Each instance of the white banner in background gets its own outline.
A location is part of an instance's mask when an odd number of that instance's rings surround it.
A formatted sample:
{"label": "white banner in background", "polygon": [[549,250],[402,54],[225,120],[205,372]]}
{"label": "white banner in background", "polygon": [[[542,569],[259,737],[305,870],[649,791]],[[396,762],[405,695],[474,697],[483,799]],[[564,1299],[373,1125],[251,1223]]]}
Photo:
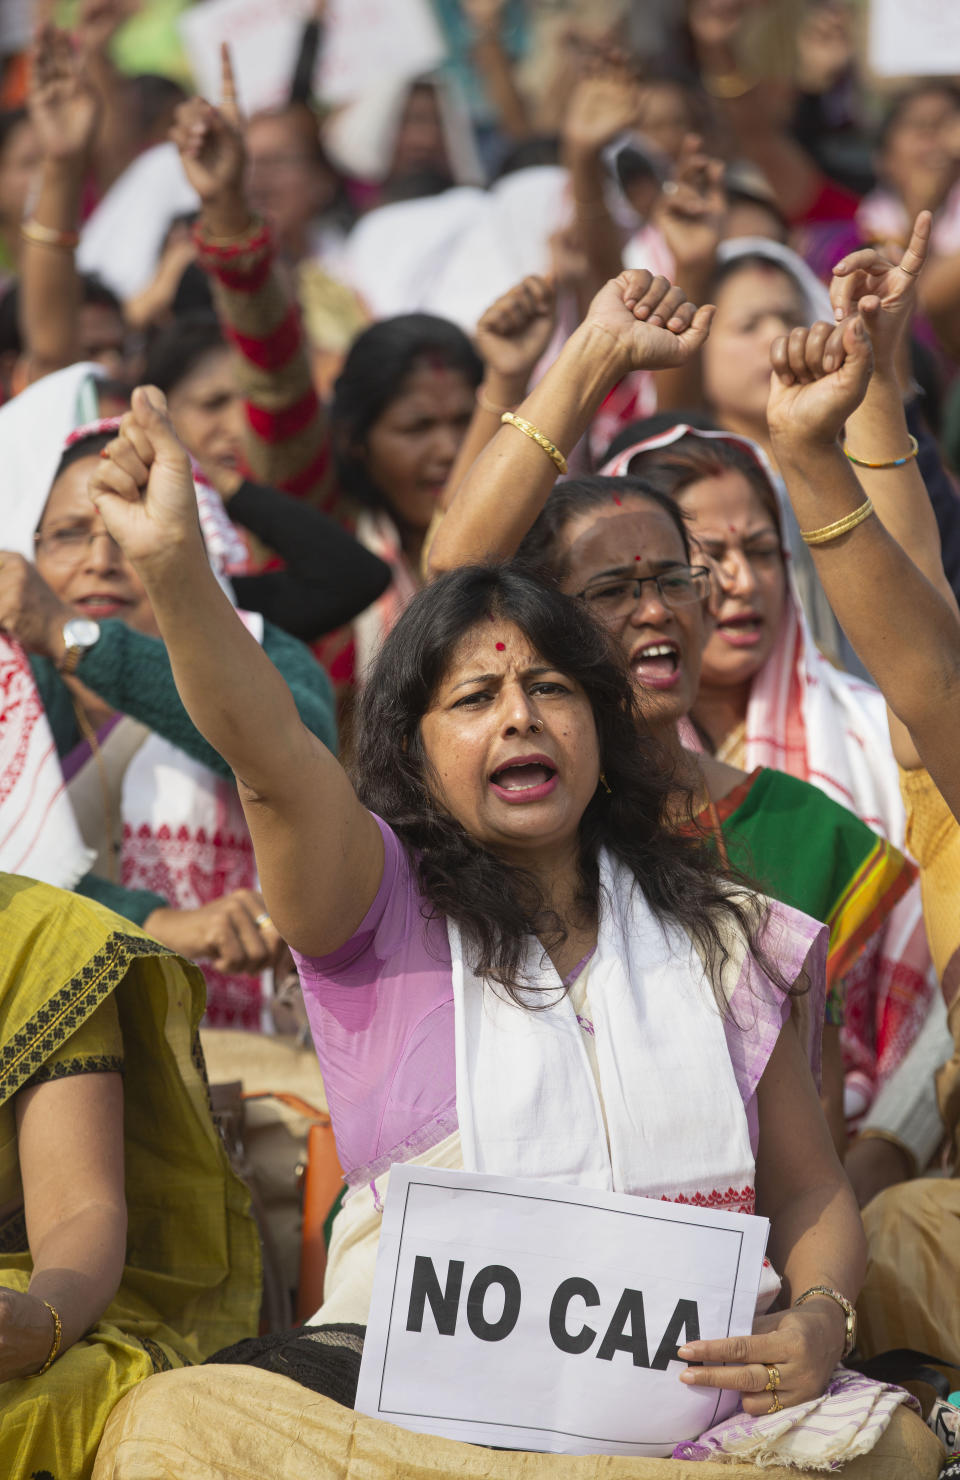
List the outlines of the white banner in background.
{"label": "white banner in background", "polygon": [[[179,20],[181,35],[198,91],[213,102],[220,100],[220,43],[229,41],[242,109],[248,113],[284,104],[289,94],[304,24],[314,12],[313,0],[209,0],[189,8]],[[322,53],[314,82],[316,94],[331,105],[346,102],[384,81],[399,77],[413,77],[431,70],[444,60],[446,52],[443,36],[427,0],[329,0]]]}
{"label": "white banner in background", "polygon": [[871,69],[879,76],[905,77],[924,76],[954,76],[960,73],[960,4],[955,0],[870,0],[868,58]]}
{"label": "white banner in background", "polygon": [[317,93],[326,103],[337,104],[349,101],[383,81],[396,78],[412,78],[432,71],[444,61],[447,53],[444,38],[429,0],[329,0],[326,39],[316,84]]}
{"label": "white banner in background", "polygon": [[198,92],[216,105],[220,100],[220,44],[226,40],[230,45],[241,108],[247,113],[282,105],[288,99],[305,19],[313,12],[312,0],[207,0],[186,10],[179,21],[180,33]]}
{"label": "white banner in background", "polygon": [[357,1410],[413,1431],[505,1448],[579,1454],[669,1455],[678,1443],[703,1433],[735,1406],[736,1396],[680,1384],[676,1349],[687,1341],[748,1333],[752,1325],[769,1225],[766,1219],[544,1182],[397,1165],[391,1171],[356,1403]]}
{"label": "white banner in background", "polygon": [[0,54],[14,53],[24,49],[29,45],[31,34],[30,0],[0,0]]}

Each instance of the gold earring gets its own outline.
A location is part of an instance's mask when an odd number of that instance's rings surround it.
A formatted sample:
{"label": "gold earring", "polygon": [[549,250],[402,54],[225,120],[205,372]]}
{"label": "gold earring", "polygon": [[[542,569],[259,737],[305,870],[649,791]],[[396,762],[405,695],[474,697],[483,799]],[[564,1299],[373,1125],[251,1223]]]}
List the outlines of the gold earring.
{"label": "gold earring", "polygon": [[599,782],[603,787],[608,796],[612,795],[612,791],[602,770],[599,775]]}

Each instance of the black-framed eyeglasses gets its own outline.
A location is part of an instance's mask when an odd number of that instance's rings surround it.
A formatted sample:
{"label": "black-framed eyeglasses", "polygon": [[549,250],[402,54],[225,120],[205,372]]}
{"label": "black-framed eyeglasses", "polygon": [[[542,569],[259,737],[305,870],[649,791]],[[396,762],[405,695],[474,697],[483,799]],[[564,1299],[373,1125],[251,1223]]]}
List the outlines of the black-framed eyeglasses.
{"label": "black-framed eyeglasses", "polygon": [[709,596],[711,588],[711,573],[707,567],[679,565],[653,576],[643,577],[624,576],[599,578],[589,583],[578,595],[601,620],[613,620],[629,612],[641,598],[644,586],[655,585],[662,601],[669,608],[680,607],[700,601]]}

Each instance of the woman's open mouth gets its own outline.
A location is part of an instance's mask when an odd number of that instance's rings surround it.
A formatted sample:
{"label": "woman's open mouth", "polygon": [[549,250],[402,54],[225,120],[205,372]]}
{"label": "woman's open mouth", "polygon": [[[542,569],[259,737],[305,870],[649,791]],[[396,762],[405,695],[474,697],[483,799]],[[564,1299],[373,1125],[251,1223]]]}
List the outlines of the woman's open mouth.
{"label": "woman's open mouth", "polygon": [[557,784],[557,772],[555,766],[546,757],[526,756],[507,761],[491,774],[489,784],[499,798],[511,804],[525,803],[537,801],[551,794]]}
{"label": "woman's open mouth", "polygon": [[648,644],[634,650],[630,658],[630,668],[636,679],[644,687],[662,691],[674,688],[679,682],[681,675],[681,655],[679,645],[671,639]]}
{"label": "woman's open mouth", "polygon": [[739,648],[749,648],[757,645],[761,640],[765,623],[762,616],[754,612],[746,612],[717,622],[716,631],[731,646]]}

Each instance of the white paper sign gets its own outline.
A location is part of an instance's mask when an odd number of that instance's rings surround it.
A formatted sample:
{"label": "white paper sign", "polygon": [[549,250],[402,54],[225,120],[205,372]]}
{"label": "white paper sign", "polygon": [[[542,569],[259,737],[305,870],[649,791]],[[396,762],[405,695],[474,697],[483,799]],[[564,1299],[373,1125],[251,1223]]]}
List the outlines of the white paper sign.
{"label": "white paper sign", "polygon": [[429,0],[330,0],[325,41],[316,87],[318,95],[331,104],[349,101],[385,80],[400,77],[414,77],[431,71],[444,61],[447,53],[444,39]]}
{"label": "white paper sign", "polygon": [[[188,9],[179,21],[181,36],[199,93],[216,102],[220,96],[220,43],[229,41],[241,105],[247,113],[282,105],[288,97],[305,22],[314,12],[313,0],[207,0]],[[324,42],[313,90],[329,105],[348,101],[380,83],[399,77],[413,77],[431,70],[444,60],[446,52],[443,36],[427,0],[330,0],[324,31]]]}
{"label": "white paper sign", "polygon": [[666,1456],[677,1444],[700,1434],[733,1409],[737,1396],[680,1384],[676,1347],[687,1342],[750,1332],[769,1226],[766,1219],[542,1182],[396,1165],[391,1171],[356,1403],[357,1410],[411,1430],[493,1446],[551,1452]]}
{"label": "white paper sign", "polygon": [[304,23],[312,12],[311,0],[206,0],[203,4],[191,6],[179,20],[180,32],[198,92],[216,104],[220,99],[220,44],[229,41],[240,103],[247,114],[281,105],[288,99]]}
{"label": "white paper sign", "polygon": [[931,75],[948,76],[960,74],[960,3],[956,0],[888,0],[871,0],[869,35],[869,63],[873,71],[880,76],[910,77]]}

